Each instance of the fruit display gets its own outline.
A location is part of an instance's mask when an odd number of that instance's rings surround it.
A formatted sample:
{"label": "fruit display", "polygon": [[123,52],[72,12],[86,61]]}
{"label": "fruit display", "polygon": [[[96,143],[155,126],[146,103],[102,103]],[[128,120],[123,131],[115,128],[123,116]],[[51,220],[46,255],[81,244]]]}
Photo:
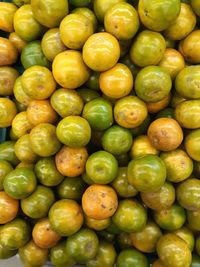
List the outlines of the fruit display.
{"label": "fruit display", "polygon": [[66,267],[84,266],[89,267],[200,267],[200,0],[12,0],[0,1],[0,266],[4,267],[4,260],[18,255],[24,267],[41,267],[45,266]]}

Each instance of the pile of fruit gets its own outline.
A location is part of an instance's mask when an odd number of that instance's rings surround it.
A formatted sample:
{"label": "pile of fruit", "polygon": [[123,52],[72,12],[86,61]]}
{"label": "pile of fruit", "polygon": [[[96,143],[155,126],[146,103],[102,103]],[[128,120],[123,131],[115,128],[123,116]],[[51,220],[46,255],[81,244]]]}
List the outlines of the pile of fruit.
{"label": "pile of fruit", "polygon": [[200,267],[200,31],[199,27],[200,7],[200,0],[129,0],[13,0],[12,4],[0,1],[0,128],[7,128],[7,139],[0,144],[0,259],[6,259],[18,253],[25,267],[43,267],[48,260],[57,267],[71,267],[81,263],[87,267]]}

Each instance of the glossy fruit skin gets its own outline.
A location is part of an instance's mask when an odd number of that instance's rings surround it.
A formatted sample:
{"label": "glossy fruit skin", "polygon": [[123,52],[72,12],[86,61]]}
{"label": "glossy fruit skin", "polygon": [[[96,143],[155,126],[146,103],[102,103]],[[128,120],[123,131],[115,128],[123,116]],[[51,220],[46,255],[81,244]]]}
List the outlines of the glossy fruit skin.
{"label": "glossy fruit skin", "polygon": [[84,103],[87,103],[93,100],[94,99],[99,98],[100,96],[99,92],[96,91],[92,89],[82,88],[78,89],[77,91],[79,95],[83,100]]}
{"label": "glossy fruit skin", "polygon": [[188,154],[193,160],[200,161],[199,146],[200,148],[200,131],[199,129],[191,131],[187,136],[186,136],[184,145],[185,145],[186,150]]}
{"label": "glossy fruit skin", "polygon": [[191,5],[195,13],[199,16],[200,16],[200,4],[198,0],[191,0]]}
{"label": "glossy fruit skin", "polygon": [[76,201],[68,199],[63,199],[54,203],[51,207],[49,213],[49,218],[51,226],[60,236],[68,236],[73,234],[77,232],[81,227],[83,223],[83,216],[81,207],[78,205]]}
{"label": "glossy fruit skin", "polygon": [[7,98],[0,98],[0,128],[8,127],[11,126],[12,122],[14,118],[17,113],[16,104],[15,106],[14,102]]}
{"label": "glossy fruit skin", "polygon": [[159,190],[164,184],[166,179],[166,168],[164,163],[158,156],[154,155],[146,155],[137,158],[131,161],[128,166],[128,179],[129,183],[133,185],[136,189],[137,190],[141,192],[151,192]]}
{"label": "glossy fruit skin", "polygon": [[22,136],[16,141],[15,146],[15,153],[18,159],[21,161],[29,163],[33,163],[36,162],[37,158],[37,156],[33,151],[30,146],[30,143],[29,134],[27,134]]}
{"label": "glossy fruit skin", "polygon": [[32,100],[31,97],[30,97],[26,94],[22,85],[22,76],[21,76],[17,78],[14,85],[13,91],[15,99],[21,104],[27,106],[30,102]]}
{"label": "glossy fruit skin", "polygon": [[57,119],[57,115],[50,103],[49,100],[32,100],[29,104],[27,110],[27,117],[29,121],[32,125],[37,125],[41,123],[55,123]]}
{"label": "glossy fruit skin", "polygon": [[158,66],[148,66],[139,71],[139,72],[136,77],[135,84],[135,89],[137,96],[146,102],[157,102],[161,100],[167,96],[171,90],[172,84],[171,78],[168,72],[164,69]]}
{"label": "glossy fruit skin", "polygon": [[126,199],[128,200],[120,200],[118,208],[115,214],[113,215],[112,220],[117,227],[121,230],[128,233],[135,232],[142,230],[145,226],[147,221],[147,212],[145,208],[140,204],[134,200],[130,200]]}
{"label": "glossy fruit skin", "polygon": [[165,108],[169,105],[171,98],[171,94],[168,95],[164,98],[161,100],[157,102],[152,102],[146,103],[148,111],[150,114],[154,114],[157,113]]}
{"label": "glossy fruit skin", "polygon": [[130,236],[132,243],[133,246],[137,249],[142,252],[147,253],[155,252],[156,250],[156,245],[159,239],[162,235],[162,233],[159,227],[153,222],[149,221],[146,225],[145,228],[140,231],[135,233],[131,233]]}
{"label": "glossy fruit skin", "polygon": [[160,158],[164,161],[167,171],[167,180],[171,182],[176,183],[180,182],[186,179],[192,174],[193,170],[193,163],[191,159],[188,156],[186,152],[180,149],[176,149],[176,150],[161,153]]}
{"label": "glossy fruit skin", "polygon": [[200,183],[199,179],[194,178],[190,178],[178,185],[176,192],[177,196],[177,200],[181,206],[188,210],[198,210],[200,207],[199,194],[200,196]]}
{"label": "glossy fruit skin", "polygon": [[14,31],[13,24],[13,19],[14,15],[17,10],[17,8],[14,4],[10,3],[6,3],[2,2],[0,4],[0,11],[1,15],[0,22],[0,29],[3,31],[9,32],[13,32]]}
{"label": "glossy fruit skin", "polygon": [[101,219],[103,220],[97,220],[89,217],[85,215],[84,218],[84,220],[85,226],[96,231],[101,231],[106,229],[106,231],[109,226],[110,228],[111,222],[111,218]]}
{"label": "glossy fruit skin", "polygon": [[122,250],[118,256],[116,264],[116,267],[130,267],[134,266],[141,267],[147,267],[148,265],[148,261],[146,257],[140,252],[136,250],[131,248],[131,249]]}
{"label": "glossy fruit skin", "polygon": [[97,28],[97,19],[93,11],[87,7],[80,7],[73,9],[71,13],[79,14],[83,15],[89,19],[92,23],[93,27],[93,31],[95,32]]}
{"label": "glossy fruit skin", "polygon": [[193,251],[195,243],[195,240],[193,232],[188,228],[184,226],[183,227],[172,232],[174,233],[184,240],[188,245],[191,251]]}
{"label": "glossy fruit skin", "polygon": [[0,160],[0,190],[3,190],[3,181],[5,177],[9,172],[13,170],[13,168],[11,164],[5,160],[1,159]]}
{"label": "glossy fruit skin", "polygon": [[156,211],[168,209],[174,203],[175,199],[175,189],[171,183],[167,182],[164,183],[164,184],[158,191],[154,192],[141,192],[141,196],[142,200],[146,206],[153,210],[158,210]]}
{"label": "glossy fruit skin", "polygon": [[114,5],[110,8],[108,10],[105,14],[104,23],[106,32],[108,32],[115,36],[118,40],[128,40],[133,38],[137,32],[139,28],[139,17],[137,12],[133,6],[125,2],[119,2],[118,4]]}
{"label": "glossy fruit skin", "polygon": [[200,214],[199,210],[194,211],[190,210],[187,210],[187,219],[188,225],[190,228],[191,229],[194,231],[200,231],[199,228],[200,230],[200,224],[199,222]]}
{"label": "glossy fruit skin", "polygon": [[90,155],[86,163],[86,172],[89,177],[90,178],[95,182],[93,183],[103,184],[107,184],[113,181],[117,175],[118,169],[118,163],[116,159],[111,153],[104,151],[99,150],[91,155]]}
{"label": "glossy fruit skin", "polygon": [[88,267],[99,267],[103,266],[107,267],[111,267],[114,265],[117,254],[116,253],[114,246],[110,243],[106,241],[100,240],[98,250],[95,258],[88,261],[86,265]]}
{"label": "glossy fruit skin", "polygon": [[195,129],[200,128],[200,120],[197,114],[199,114],[200,110],[200,100],[189,100],[181,103],[176,107],[175,111],[175,115],[176,119],[183,128],[191,129]]}
{"label": "glossy fruit skin", "polygon": [[0,160],[5,160],[9,162],[10,163],[15,166],[16,165],[20,162],[19,161],[15,154],[14,149],[15,141],[6,141],[1,144],[0,145]]}
{"label": "glossy fruit skin", "polygon": [[131,149],[131,158],[133,159],[142,156],[151,154],[156,155],[160,154],[159,153],[159,151],[155,148],[154,148],[150,142],[149,138],[145,135],[141,135],[135,138],[134,138]]}
{"label": "glossy fruit skin", "polygon": [[82,147],[88,144],[90,140],[91,136],[91,129],[89,123],[83,118],[79,116],[68,116],[60,121],[56,129],[56,134],[59,140],[64,144],[71,147]]}
{"label": "glossy fruit skin", "polygon": [[93,184],[87,188],[82,197],[82,207],[85,214],[89,217],[99,220],[105,219],[110,217],[114,214],[117,209],[118,203],[117,195],[113,188],[107,185],[103,185]]}
{"label": "glossy fruit skin", "polygon": [[52,28],[58,26],[63,18],[67,15],[69,11],[68,6],[68,1],[63,0],[59,0],[55,2],[53,2],[50,0],[32,0],[31,3],[31,7],[33,11],[34,17],[43,25],[49,28]]}
{"label": "glossy fruit skin", "polygon": [[45,67],[41,66],[33,66],[24,71],[24,72],[22,76],[22,86],[26,94],[30,97],[34,99],[40,100],[45,99],[51,96],[51,94],[55,91],[56,87],[56,83],[50,70]]}
{"label": "glossy fruit skin", "polygon": [[48,218],[44,218],[40,220],[34,225],[32,233],[33,239],[33,240],[37,246],[38,246],[41,248],[50,248],[56,245],[57,243],[61,238],[51,227],[50,223]]}
{"label": "glossy fruit skin", "polygon": [[6,38],[0,37],[0,52],[2,56],[1,57],[0,62],[0,66],[10,65],[14,64],[17,60],[18,55],[18,51],[17,50],[11,41]]}
{"label": "glossy fruit skin", "polygon": [[166,47],[166,42],[163,36],[159,33],[147,30],[146,30],[139,33],[134,41],[130,50],[130,57],[134,64],[138,66],[143,67],[153,65],[157,65],[162,58],[164,54]]}
{"label": "glossy fruit skin", "polygon": [[148,114],[142,123],[138,126],[131,129],[132,136],[135,138],[136,137],[140,135],[142,135],[146,134],[146,132],[151,121],[150,115]]}
{"label": "glossy fruit skin", "polygon": [[64,177],[61,173],[57,170],[55,162],[53,157],[46,157],[48,158],[43,158],[39,159],[35,165],[34,170],[35,173],[37,177],[41,184],[42,184],[49,187],[58,185],[59,184],[63,181]]}
{"label": "glossy fruit skin", "polygon": [[170,230],[168,231],[176,230],[182,227],[186,220],[186,215],[185,211],[182,207],[177,204],[173,204],[172,206],[167,209],[158,211],[154,211],[153,215],[154,217],[155,222],[159,225],[160,228],[164,230]]}
{"label": "glossy fruit skin", "polygon": [[31,240],[24,246],[19,249],[19,254],[20,258],[25,265],[26,266],[41,266],[45,264],[48,259],[48,249],[44,249],[39,247],[35,244],[33,240]]}
{"label": "glossy fruit skin", "polygon": [[15,199],[21,199],[25,198],[31,194],[35,189],[37,184],[36,177],[33,171],[27,168],[19,168],[12,171],[8,174],[6,176],[4,179],[3,184],[4,189],[7,194],[11,197]]}
{"label": "glossy fruit skin", "polygon": [[28,4],[20,7],[15,14],[14,19],[14,28],[15,32],[19,35],[19,37],[28,42],[33,41],[39,38],[41,35],[43,31],[43,26],[34,18],[31,6],[32,5]]}
{"label": "glossy fruit skin", "polygon": [[120,54],[120,49],[119,44],[116,38],[110,34],[105,32],[101,32],[91,35],[85,43],[83,47],[83,59],[87,66],[93,70],[96,71],[105,71],[113,67],[117,62],[119,58]]}
{"label": "glossy fruit skin", "polygon": [[53,69],[53,74],[55,79],[62,87],[70,89],[74,89],[79,87],[82,85],[89,79],[90,71],[84,63],[83,60],[81,53],[78,51],[73,50],[69,50],[58,54],[54,59],[52,67]]}
{"label": "glossy fruit skin", "polygon": [[198,53],[198,49],[200,42],[200,30],[197,29],[190,33],[185,39],[180,42],[179,46],[179,50],[183,55],[186,60],[190,63],[199,64],[200,62],[200,57]]}
{"label": "glossy fruit skin", "polygon": [[196,24],[196,17],[190,5],[183,3],[181,3],[181,9],[179,15],[173,24],[166,29],[164,33],[166,37],[172,40],[181,40],[185,38],[190,32],[192,32]]}
{"label": "glossy fruit skin", "polygon": [[127,177],[127,167],[120,167],[118,170],[118,174],[116,178],[113,181],[111,185],[116,191],[119,196],[125,198],[133,197],[137,195],[137,190],[130,184],[129,183]]}
{"label": "glossy fruit skin", "polygon": [[19,249],[19,248],[24,246],[30,239],[31,235],[31,231],[30,227],[26,221],[19,218],[18,218],[2,226],[1,231],[1,245],[6,247],[7,249],[14,250]]}
{"label": "glossy fruit skin", "polygon": [[0,258],[1,260],[8,259],[16,255],[18,251],[19,250],[12,250],[8,249],[0,244]]}
{"label": "glossy fruit skin", "polygon": [[27,116],[27,112],[25,111],[21,111],[23,112],[18,113],[15,117],[12,122],[12,128],[13,134],[17,137],[15,138],[19,138],[24,135],[29,133],[33,127],[33,125],[29,122]]}
{"label": "glossy fruit skin", "polygon": [[25,162],[21,162],[15,167],[18,168],[25,168],[23,167],[28,168],[32,170],[33,170],[34,166],[34,164]]}
{"label": "glossy fruit skin", "polygon": [[84,192],[86,188],[86,185],[83,180],[79,177],[73,177],[73,179],[71,179],[67,177],[59,184],[56,190],[57,190],[57,194],[60,199],[68,199],[77,200],[77,201],[81,199],[82,195]]}
{"label": "glossy fruit skin", "polygon": [[147,0],[140,0],[139,2],[138,9],[139,15],[142,23],[148,28],[154,31],[162,31],[169,27],[169,25],[173,23],[179,15],[181,6],[180,1],[176,0],[170,1],[167,0],[163,1],[155,0],[150,2]]}
{"label": "glossy fruit skin", "polygon": [[100,22],[103,22],[104,21],[104,17],[109,8],[110,8],[116,4],[122,2],[126,2],[126,0],[113,0],[109,1],[103,0],[105,1],[99,0],[94,0],[94,10],[95,14]]}
{"label": "glossy fruit skin", "polygon": [[86,148],[84,147],[71,147],[63,146],[60,151],[56,154],[55,158],[56,166],[58,170],[63,176],[74,177],[78,176],[84,173],[85,169],[86,162],[88,158],[88,153]]}
{"label": "glossy fruit skin", "polygon": [[21,201],[21,207],[23,212],[29,217],[35,219],[43,218],[48,215],[48,212],[50,208],[55,201],[55,197],[53,192],[50,188],[39,185],[38,185],[33,193],[26,198]]}
{"label": "glossy fruit skin", "polygon": [[185,98],[196,99],[200,98],[200,94],[198,89],[199,83],[200,85],[200,80],[199,76],[200,72],[200,66],[198,65],[194,66],[189,66],[181,71],[179,73],[176,78],[175,83],[175,88],[178,93]]}
{"label": "glossy fruit skin", "polygon": [[58,152],[61,146],[61,144],[57,138],[56,135],[56,128],[54,125],[47,123],[43,123],[39,124],[32,129],[30,133],[30,144],[33,151],[38,155],[42,157],[48,157],[53,155]]}
{"label": "glossy fruit skin", "polygon": [[85,104],[82,115],[89,123],[92,129],[95,130],[104,130],[110,127],[113,123],[113,118],[112,105],[108,101],[104,99],[99,97],[99,98],[94,99]]}
{"label": "glossy fruit skin", "polygon": [[[82,228],[81,230],[69,237],[68,238],[66,244],[66,250],[69,255],[78,263],[85,263],[89,260],[93,259],[96,255],[98,251],[98,249],[99,241],[97,236],[93,230],[87,229]],[[90,249],[88,250],[87,248],[89,245]]]}
{"label": "glossy fruit skin", "polygon": [[60,38],[59,28],[52,28],[54,29],[49,29],[43,36],[41,43],[41,47],[44,54],[47,59],[52,62],[54,60],[55,56],[67,49],[63,43]]}
{"label": "glossy fruit skin", "polygon": [[62,21],[59,28],[60,36],[61,39],[65,46],[71,49],[80,50],[83,46],[87,39],[93,34],[94,30],[91,20],[85,16],[81,14],[75,14],[70,14],[65,17]]}
{"label": "glossy fruit skin", "polygon": [[162,237],[161,237],[157,244],[157,251],[158,255],[163,262],[164,262],[166,266],[189,267],[190,266],[192,258],[192,256],[188,246],[186,242],[179,237],[174,234],[167,234]]}
{"label": "glossy fruit skin", "polygon": [[181,128],[177,122],[174,119],[170,118],[161,118],[154,120],[149,126],[147,134],[150,140],[150,141],[155,148],[162,151],[170,151],[175,149],[182,143],[183,139],[183,132]]}
{"label": "glossy fruit skin", "polygon": [[50,259],[53,265],[61,267],[69,266],[69,267],[74,265],[75,263],[71,256],[70,257],[66,251],[66,242],[64,241],[62,241],[56,245],[52,248],[51,247],[50,254]]}
{"label": "glossy fruit skin", "polygon": [[83,101],[82,99],[76,91],[69,90],[67,89],[62,88],[57,90],[52,94],[50,102],[51,102],[51,105],[56,112],[63,118],[72,115],[80,115],[83,108]]}
{"label": "glossy fruit skin", "polygon": [[36,65],[43,66],[49,68],[50,68],[50,63],[47,59],[43,53],[40,41],[31,41],[33,42],[29,42],[23,49],[21,55],[21,61],[24,68],[27,69],[32,66]]}
{"label": "glossy fruit skin", "polygon": [[114,114],[115,120],[118,124],[119,125],[125,128],[134,128],[142,124],[146,118],[148,113],[147,110],[146,104],[141,100],[138,97],[130,95],[123,98],[117,101],[114,107]]}
{"label": "glossy fruit skin", "polygon": [[4,191],[1,191],[0,194],[0,224],[5,224],[13,220],[16,216],[18,212],[19,206],[19,202],[16,200],[7,195]]}
{"label": "glossy fruit skin", "polygon": [[15,69],[11,67],[5,66],[1,66],[0,69],[0,95],[3,96],[8,96],[13,94],[13,89],[15,81],[19,75],[18,71]]}
{"label": "glossy fruit skin", "polygon": [[22,39],[16,32],[12,32],[11,34],[10,32],[9,39],[17,49],[20,54],[22,50],[26,45],[28,43]]}
{"label": "glossy fruit skin", "polygon": [[176,50],[172,48],[167,48],[164,53],[162,58],[160,62],[159,61],[159,66],[162,67],[168,71],[173,81],[175,79],[177,75],[185,66],[185,62],[184,58],[181,54],[181,53]]}

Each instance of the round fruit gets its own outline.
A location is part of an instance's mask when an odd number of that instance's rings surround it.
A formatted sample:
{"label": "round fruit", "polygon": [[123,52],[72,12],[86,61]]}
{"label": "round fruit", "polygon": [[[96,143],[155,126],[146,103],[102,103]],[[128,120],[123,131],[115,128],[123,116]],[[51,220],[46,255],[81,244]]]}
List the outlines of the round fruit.
{"label": "round fruit", "polygon": [[163,56],[166,48],[166,42],[163,36],[159,33],[151,31],[146,30],[139,33],[134,41],[130,50],[130,57],[134,64],[138,66],[143,67],[152,65],[156,65],[159,63]]}
{"label": "round fruit", "polygon": [[18,200],[16,200],[7,195],[4,191],[0,191],[0,224],[5,224],[13,220],[16,216],[18,212],[19,207],[19,203]]}
{"label": "round fruit", "polygon": [[83,118],[79,116],[68,116],[60,121],[56,129],[56,134],[59,140],[64,144],[71,147],[81,147],[85,146],[89,143],[91,136],[91,129],[89,123]]}
{"label": "round fruit", "polygon": [[200,66],[198,65],[194,66],[189,66],[180,71],[176,78],[175,83],[175,88],[178,93],[185,98],[196,99],[200,98],[199,85],[200,87]]}
{"label": "round fruit", "polygon": [[105,219],[110,217],[114,214],[117,209],[118,203],[117,195],[114,190],[110,186],[106,185],[101,185],[96,184],[89,186],[84,193],[82,197],[82,206],[85,214],[89,217],[99,220]]}
{"label": "round fruit", "polygon": [[161,153],[160,158],[164,161],[167,171],[167,180],[172,182],[175,183],[180,182],[186,179],[192,174],[193,170],[193,163],[192,161],[185,151],[180,149],[176,149],[176,150]]}
{"label": "round fruit", "polygon": [[12,95],[13,93],[13,88],[16,80],[19,75],[18,71],[15,69],[11,67],[5,66],[0,66],[0,94],[1,96],[5,96]]}
{"label": "round fruit", "polygon": [[[100,88],[103,93],[107,96],[116,99],[121,98],[129,94],[133,87],[133,78],[132,74],[130,70],[126,65],[119,63],[117,63],[114,67],[100,74],[99,81]],[[120,78],[120,83],[119,81]]]}
{"label": "round fruit", "polygon": [[170,0],[172,1],[164,0],[160,1],[160,0],[151,1],[145,0],[140,0],[139,2],[138,9],[139,15],[142,23],[148,28],[154,31],[162,31],[169,27],[170,25],[174,23],[178,16],[180,12],[181,5],[180,0]]}
{"label": "round fruit", "polygon": [[121,126],[125,128],[134,128],[141,125],[144,121],[146,118],[148,113],[147,108],[145,103],[137,97],[135,96],[130,95],[130,96],[123,97],[123,98],[117,101],[114,107],[114,116],[117,123]]}
{"label": "round fruit", "polygon": [[78,231],[81,227],[83,223],[83,216],[81,207],[80,207],[76,201],[68,199],[63,199],[56,202],[52,205],[50,210],[49,213],[49,218],[52,229],[57,232],[60,236],[67,236],[72,235]]}
{"label": "round fruit", "polygon": [[40,124],[39,124],[32,129],[30,133],[30,144],[33,151],[38,155],[42,157],[46,157],[51,156],[58,152],[59,148],[60,150],[61,145],[59,141],[56,136],[56,128],[54,125],[47,123],[42,123]]}
{"label": "round fruit", "polygon": [[191,0],[191,5],[195,13],[199,16],[200,16],[200,4],[199,0]]}
{"label": "round fruit", "polygon": [[153,192],[158,190],[164,185],[166,177],[166,168],[164,163],[158,156],[154,155],[146,155],[137,158],[131,161],[128,166],[128,179],[129,183],[133,185],[136,189],[137,190],[143,192]]}
{"label": "round fruit", "polygon": [[50,208],[55,201],[55,197],[53,192],[50,188],[39,185],[38,185],[34,192],[29,196],[21,201],[21,207],[24,214],[31,218],[36,219],[42,218],[48,215],[48,212]]}
{"label": "round fruit", "polygon": [[26,94],[22,85],[22,76],[21,76],[17,78],[14,85],[13,91],[15,99],[20,103],[26,106],[28,106],[28,105],[32,99]]}
{"label": "round fruit", "polygon": [[0,244],[0,258],[1,260],[8,259],[16,255],[18,251],[19,250],[11,250]]}
{"label": "round fruit", "polygon": [[43,249],[39,247],[35,244],[33,240],[30,240],[26,245],[19,249],[19,254],[20,258],[26,267],[27,266],[41,266],[45,264],[48,259],[48,249]]}
{"label": "round fruit", "polygon": [[17,50],[11,41],[5,38],[1,37],[0,38],[0,52],[1,56],[0,61],[0,66],[12,65],[13,64],[16,62],[18,56],[18,52]]}
{"label": "round fruit", "polygon": [[174,233],[184,240],[188,245],[191,251],[193,251],[195,243],[195,240],[193,232],[188,228],[187,227],[183,227],[179,229],[178,229],[172,232]]}
{"label": "round fruit", "polygon": [[2,128],[11,126],[12,122],[14,118],[17,113],[16,104],[15,106],[14,102],[9,99],[5,98],[0,98],[0,128]]}
{"label": "round fruit", "polygon": [[44,249],[54,247],[61,238],[51,227],[50,223],[48,218],[44,218],[40,220],[34,225],[32,233],[33,240],[37,246]]}
{"label": "round fruit", "polygon": [[54,58],[52,66],[53,75],[58,84],[65,88],[70,89],[74,89],[79,87],[85,83],[88,80],[90,75],[90,71],[83,61],[82,54],[78,51],[72,50],[68,50],[61,53],[60,53]]}
{"label": "round fruit", "polygon": [[83,59],[87,66],[93,70],[96,71],[105,71],[113,67],[117,62],[119,58],[120,54],[120,49],[119,44],[116,38],[110,34],[105,32],[101,33],[100,32],[92,35],[88,38],[83,47]]}
{"label": "round fruit", "polygon": [[154,211],[153,215],[154,217],[155,222],[158,224],[161,229],[166,230],[173,231],[171,230],[176,230],[182,227],[186,220],[186,215],[185,211],[182,207],[177,204],[173,204],[172,206],[167,209],[164,210]]}
{"label": "round fruit", "polygon": [[9,39],[17,49],[20,54],[22,50],[26,45],[28,43],[22,39],[16,32],[12,32],[11,34],[10,32]]}
{"label": "round fruit", "polygon": [[63,146],[61,150],[56,154],[55,158],[56,166],[58,170],[62,175],[70,177],[75,177],[84,173],[85,169],[86,162],[88,157],[88,153],[86,148],[84,147],[75,148],[64,146]]}
{"label": "round fruit", "polygon": [[100,220],[98,220],[85,216],[85,224],[87,227],[96,231],[100,231],[106,229],[110,226],[111,222],[111,219],[109,218],[104,219]]}
{"label": "round fruit", "polygon": [[7,3],[1,2],[0,5],[1,18],[0,19],[0,30],[7,32],[13,32],[14,30],[13,25],[13,21],[14,15],[17,10],[17,8],[14,4],[10,3]]}
{"label": "round fruit", "polygon": [[69,237],[68,238],[66,242],[66,250],[69,255],[78,263],[85,263],[89,260],[93,259],[96,255],[98,251],[98,249],[99,241],[97,236],[93,230],[83,228],[78,232]]}
{"label": "round fruit", "polygon": [[25,111],[21,111],[23,112],[18,113],[15,117],[12,122],[12,129],[13,133],[16,137],[16,139],[19,138],[24,135],[29,133],[33,127],[33,125],[29,122],[27,116],[27,112]]}
{"label": "round fruit", "polygon": [[91,179],[96,183],[101,184],[107,184],[113,181],[117,175],[118,169],[118,164],[116,159],[111,153],[104,151],[98,151],[89,156],[89,157],[86,163],[86,173],[89,177]]}
{"label": "round fruit", "polygon": [[157,251],[158,255],[162,261],[163,262],[164,262],[166,266],[186,267],[190,267],[192,256],[189,248],[186,242],[175,234],[166,234],[161,237],[157,244]]}
{"label": "round fruit", "polygon": [[53,2],[50,0],[31,0],[31,6],[34,16],[36,19],[38,21],[43,25],[49,28],[52,28],[58,26],[63,18],[67,15],[69,10],[68,7],[68,1],[62,0],[58,0],[54,2]]}
{"label": "round fruit", "polygon": [[5,192],[11,197],[15,199],[22,199],[27,197],[35,190],[37,182],[36,179],[36,177],[34,173],[31,169],[25,168],[17,168],[6,175],[5,179],[4,177],[3,185]]}
{"label": "round fruit", "polygon": [[185,140],[185,147],[188,154],[193,160],[200,161],[200,155],[199,151],[200,147],[200,131],[199,129],[191,131],[186,137]]}
{"label": "round fruit", "polygon": [[187,210],[187,218],[188,226],[194,231],[200,231],[200,214],[199,210],[195,211],[189,210]]}
{"label": "round fruit", "polygon": [[139,28],[139,19],[138,14],[134,7],[132,5],[125,2],[121,2],[119,3],[114,5],[110,8],[108,10],[105,14],[104,22],[105,30],[115,36],[117,39],[122,40],[129,40],[133,38],[137,32]]}
{"label": "round fruit", "polygon": [[15,142],[13,141],[6,141],[0,144],[0,160],[5,160],[9,162],[10,163],[15,166],[16,165],[20,162],[19,161],[15,154],[14,149]]}
{"label": "round fruit", "polygon": [[172,184],[168,182],[165,182],[164,184],[158,191],[154,192],[141,192],[141,198],[145,205],[151,209],[156,210],[164,210],[170,208],[173,203],[174,203],[175,199],[175,190]]}
{"label": "round fruit", "polygon": [[[93,11],[87,7],[79,7],[74,9],[73,9],[71,13],[79,14],[83,15],[91,21],[93,26],[93,31],[95,32],[97,28],[97,19]],[[82,5],[82,3],[84,1],[80,1]]]}
{"label": "round fruit", "polygon": [[149,266],[148,261],[145,255],[138,251],[132,248],[130,249],[122,250],[118,256],[117,258],[116,267],[130,267],[134,266],[141,267],[145,267]]}
{"label": "round fruit", "polygon": [[136,77],[135,84],[135,89],[137,96],[146,102],[157,102],[168,96],[172,86],[172,83],[171,78],[169,74],[164,68],[157,66],[148,66],[139,71],[139,72]]}
{"label": "round fruit", "polygon": [[162,233],[159,227],[153,222],[149,221],[146,225],[145,228],[140,231],[135,233],[131,233],[130,236],[132,244],[135,248],[145,253],[149,253],[157,251],[156,250],[156,245],[159,239],[162,235]]}
{"label": "round fruit", "polygon": [[3,190],[3,181],[5,177],[9,172],[13,170],[13,168],[11,164],[5,160],[0,159],[0,190]]}
{"label": "round fruit", "polygon": [[134,200],[130,200],[126,199],[128,200],[121,200],[118,207],[116,212],[115,213],[112,218],[112,220],[117,227],[121,230],[128,233],[140,231],[144,228],[147,222],[147,212],[145,208],[140,204]]}
{"label": "round fruit", "polygon": [[174,119],[170,118],[161,118],[157,119],[151,123],[148,129],[148,136],[150,140],[150,141],[155,148],[162,151],[170,151],[175,149],[180,146],[183,140],[183,132],[181,128],[177,122]]}
{"label": "round fruit", "polygon": [[64,18],[60,24],[59,33],[60,31],[60,37],[62,41],[69,49],[73,49],[80,50],[83,46],[86,41],[93,33],[93,25],[90,19],[85,16],[81,14],[69,14]]}
{"label": "round fruit", "polygon": [[52,94],[50,102],[53,109],[63,118],[72,115],[80,115],[82,111],[83,107],[83,101],[80,95],[75,91],[70,90],[66,89],[58,89]]}

